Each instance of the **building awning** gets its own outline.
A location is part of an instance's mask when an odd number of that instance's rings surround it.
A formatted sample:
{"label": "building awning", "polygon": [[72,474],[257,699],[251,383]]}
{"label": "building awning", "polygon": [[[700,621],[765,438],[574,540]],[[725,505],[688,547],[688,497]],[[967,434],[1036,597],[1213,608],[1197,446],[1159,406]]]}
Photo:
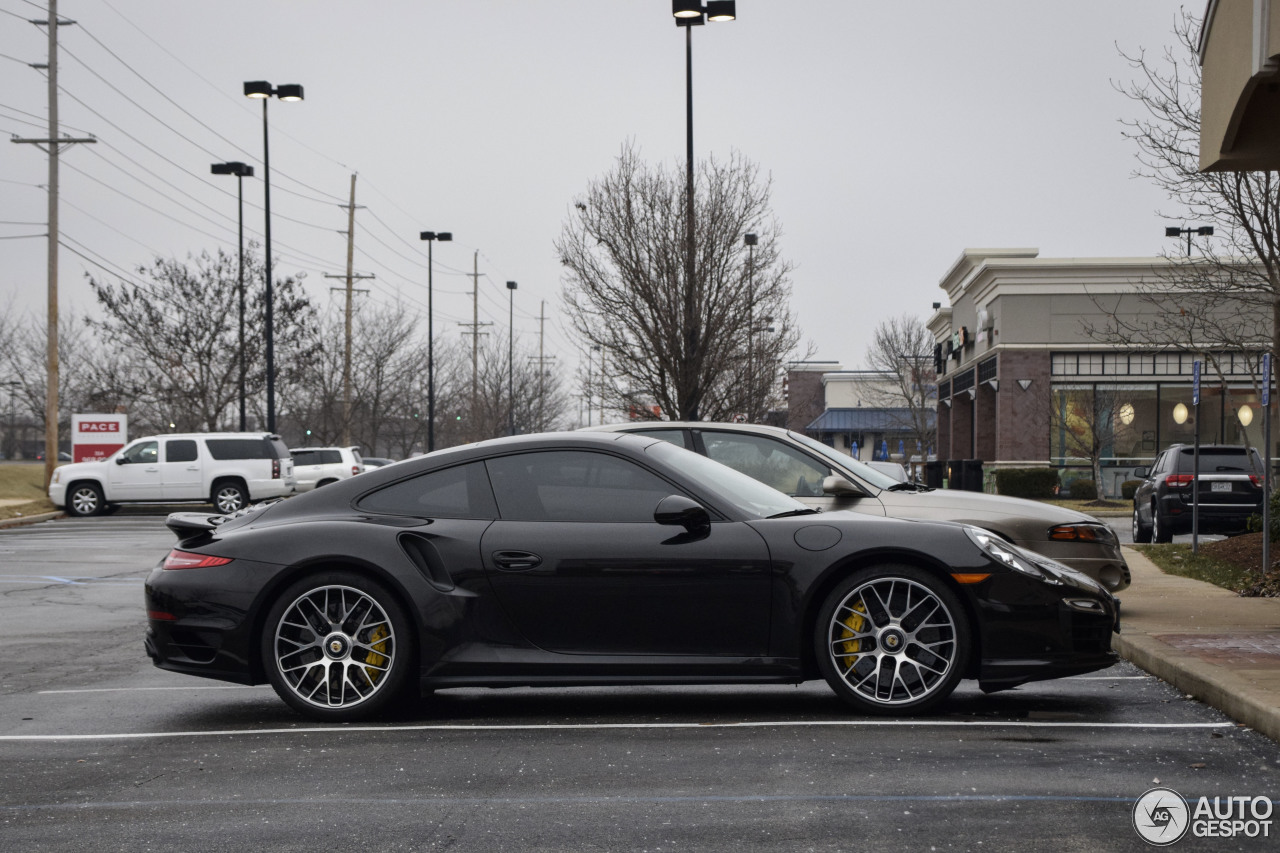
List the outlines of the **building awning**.
{"label": "building awning", "polygon": [[1280,165],[1280,0],[1255,0],[1251,3],[1209,0],[1202,28],[1199,47],[1202,76],[1200,159],[1200,171],[1276,170]]}
{"label": "building awning", "polygon": [[[805,432],[814,433],[902,432],[912,431],[912,420],[910,410],[906,408],[833,408],[827,410],[806,427]],[[931,409],[927,412],[929,427],[933,428],[937,413]]]}

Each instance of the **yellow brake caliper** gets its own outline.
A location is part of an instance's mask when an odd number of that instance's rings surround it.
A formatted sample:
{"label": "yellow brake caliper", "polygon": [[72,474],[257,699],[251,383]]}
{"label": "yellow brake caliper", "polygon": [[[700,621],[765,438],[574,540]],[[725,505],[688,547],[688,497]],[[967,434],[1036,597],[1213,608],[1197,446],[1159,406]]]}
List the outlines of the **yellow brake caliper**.
{"label": "yellow brake caliper", "polygon": [[867,620],[863,615],[866,611],[864,602],[860,601],[852,608],[853,612],[840,623],[843,627],[839,638],[847,640],[840,645],[844,653],[843,658],[852,656],[852,660],[846,661],[847,666],[852,667],[857,663],[858,655],[861,651],[862,639],[848,639],[861,632]]}
{"label": "yellow brake caliper", "polygon": [[[371,648],[380,653],[385,653],[387,649],[387,639],[390,634],[388,627],[384,624],[379,626],[369,635],[369,641]],[[365,663],[372,667],[382,667],[387,663],[388,659],[385,655],[368,652],[365,658]],[[365,671],[371,682],[376,683],[383,673],[376,669],[371,671],[367,669]]]}

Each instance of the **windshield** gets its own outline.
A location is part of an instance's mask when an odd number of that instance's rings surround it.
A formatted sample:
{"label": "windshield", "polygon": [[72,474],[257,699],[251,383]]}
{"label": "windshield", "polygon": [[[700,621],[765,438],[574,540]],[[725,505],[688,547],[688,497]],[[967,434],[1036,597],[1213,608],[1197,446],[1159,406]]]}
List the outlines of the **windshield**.
{"label": "windshield", "polygon": [[810,511],[804,504],[746,475],[691,451],[685,450],[665,441],[657,441],[645,450],[659,460],[706,486],[717,497],[753,517],[764,518],[784,513]]}
{"label": "windshield", "polygon": [[898,480],[880,472],[846,454],[804,435],[788,431],[788,436],[793,440],[822,455],[825,460],[833,463],[839,468],[851,473],[865,482],[881,490],[888,489],[898,484]]}

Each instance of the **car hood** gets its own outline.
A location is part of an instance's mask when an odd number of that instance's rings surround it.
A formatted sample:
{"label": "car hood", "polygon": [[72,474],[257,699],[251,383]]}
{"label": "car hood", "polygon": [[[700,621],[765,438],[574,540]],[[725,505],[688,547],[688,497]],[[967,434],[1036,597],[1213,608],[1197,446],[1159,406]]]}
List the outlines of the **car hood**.
{"label": "car hood", "polygon": [[110,469],[111,461],[84,461],[86,462],[70,463],[59,465],[56,470],[59,474],[59,479],[65,483],[69,477],[97,473]]}
{"label": "car hood", "polygon": [[897,509],[908,515],[919,518],[931,518],[976,523],[991,530],[1010,525],[1021,527],[1032,524],[1043,537],[1048,527],[1058,524],[1087,523],[1100,523],[1094,517],[1074,510],[1020,498],[948,489],[935,489],[926,491],[883,491],[877,496],[891,514]]}

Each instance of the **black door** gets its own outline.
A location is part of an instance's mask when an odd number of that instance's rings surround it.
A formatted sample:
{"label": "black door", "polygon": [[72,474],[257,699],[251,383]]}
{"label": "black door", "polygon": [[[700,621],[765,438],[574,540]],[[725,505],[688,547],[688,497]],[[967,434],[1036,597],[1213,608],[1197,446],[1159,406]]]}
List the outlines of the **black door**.
{"label": "black door", "polygon": [[722,521],[696,533],[652,521],[659,500],[680,490],[632,461],[604,453],[581,451],[541,451],[486,461],[502,517],[484,533],[481,548],[487,574],[502,606],[529,641],[549,651],[590,654],[759,656],[767,651],[769,628],[769,561],[767,548],[759,535],[746,524]]}

